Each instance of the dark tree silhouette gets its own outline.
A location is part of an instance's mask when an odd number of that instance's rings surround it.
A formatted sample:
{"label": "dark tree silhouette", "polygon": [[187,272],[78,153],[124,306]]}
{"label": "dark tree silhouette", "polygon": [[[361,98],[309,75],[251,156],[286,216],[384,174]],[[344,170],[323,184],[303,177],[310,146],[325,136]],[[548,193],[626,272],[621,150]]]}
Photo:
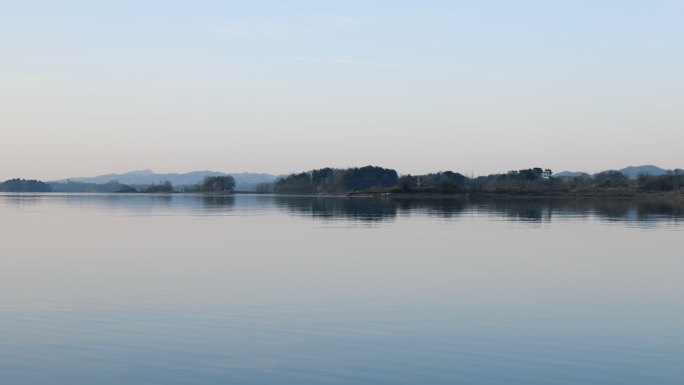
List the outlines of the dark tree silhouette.
{"label": "dark tree silhouette", "polygon": [[199,184],[192,190],[196,192],[213,193],[233,193],[235,185],[235,179],[231,176],[215,176],[211,177],[207,177]]}
{"label": "dark tree silhouette", "polygon": [[174,191],[174,189],[172,185],[169,181],[166,181],[160,184],[153,184],[145,187],[140,190],[141,193],[170,193]]}
{"label": "dark tree silhouette", "polygon": [[36,180],[32,180],[18,179],[9,179],[3,183],[0,183],[0,192],[51,192],[52,188],[47,184],[41,181]]}

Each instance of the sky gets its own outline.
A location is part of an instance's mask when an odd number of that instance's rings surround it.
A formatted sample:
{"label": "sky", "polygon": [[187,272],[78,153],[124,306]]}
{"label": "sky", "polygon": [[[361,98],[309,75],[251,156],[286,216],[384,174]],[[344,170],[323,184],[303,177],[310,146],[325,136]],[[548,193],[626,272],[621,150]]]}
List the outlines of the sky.
{"label": "sky", "polygon": [[0,180],[16,177],[50,179],[146,169],[169,173],[196,170],[269,172],[279,174],[324,167],[381,166],[412,174],[448,170],[474,175],[538,166],[554,170],[595,171],[651,163],[667,168],[684,166],[684,0],[466,1],[337,1],[257,0],[253,1],[33,0],[0,0]]}

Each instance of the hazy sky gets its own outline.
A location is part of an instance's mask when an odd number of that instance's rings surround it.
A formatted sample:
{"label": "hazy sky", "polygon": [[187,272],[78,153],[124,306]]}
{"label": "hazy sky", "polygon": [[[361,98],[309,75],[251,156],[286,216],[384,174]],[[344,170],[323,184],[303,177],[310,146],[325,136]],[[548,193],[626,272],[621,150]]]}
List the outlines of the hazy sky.
{"label": "hazy sky", "polygon": [[450,170],[478,174],[532,166],[591,171],[650,163],[669,168],[684,166],[684,0],[608,1],[594,0],[554,1],[284,1],[0,0],[0,181],[15,176],[44,179],[101,174],[147,168],[160,172],[179,172],[200,169],[284,173],[328,166],[342,167],[372,164],[395,168],[401,173]]}

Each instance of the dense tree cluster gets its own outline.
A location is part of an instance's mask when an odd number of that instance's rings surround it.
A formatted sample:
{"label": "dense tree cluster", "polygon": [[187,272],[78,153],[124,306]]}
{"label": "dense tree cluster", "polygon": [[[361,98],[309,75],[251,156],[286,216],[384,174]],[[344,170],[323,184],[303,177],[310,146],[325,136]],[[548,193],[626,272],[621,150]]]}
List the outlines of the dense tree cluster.
{"label": "dense tree cluster", "polygon": [[257,183],[254,188],[254,192],[262,194],[265,194],[273,192],[273,184],[271,183]]}
{"label": "dense tree cluster", "polygon": [[187,189],[184,191],[190,192],[213,193],[232,193],[234,190],[236,184],[235,179],[231,176],[214,176],[212,177],[206,177],[202,182],[195,186]]}
{"label": "dense tree cluster", "polygon": [[678,190],[684,188],[684,171],[678,169],[676,173],[658,176],[646,175],[641,175],[637,178],[636,183],[637,188],[646,191],[667,191]]}
{"label": "dense tree cluster", "polygon": [[509,191],[513,192],[524,191],[537,191],[552,188],[554,183],[551,169],[538,168],[534,168],[508,171],[507,173],[498,175],[486,181],[482,189],[494,191]]}
{"label": "dense tree cluster", "polygon": [[35,180],[15,179],[11,179],[0,184],[0,192],[51,192],[52,188],[47,184],[41,181]]}
{"label": "dense tree cluster", "polygon": [[461,174],[450,171],[449,171],[416,176],[406,175],[399,178],[397,187],[402,192],[424,192],[428,193],[432,192],[453,193],[464,192],[468,184],[468,178]]}
{"label": "dense tree cluster", "polygon": [[372,166],[367,166],[359,168],[338,169],[328,168],[324,168],[296,174],[292,174],[275,182],[273,190],[277,193],[294,194],[338,193],[391,188],[397,186],[398,175],[395,170]]}
{"label": "dense tree cluster", "polygon": [[114,192],[119,193],[136,193],[138,192],[137,189],[132,186],[128,185],[121,185],[121,187],[117,190]]}
{"label": "dense tree cluster", "polygon": [[605,188],[629,187],[629,179],[625,175],[618,171],[610,170],[612,171],[606,171],[596,174],[593,178],[593,182],[596,187]]}
{"label": "dense tree cluster", "polygon": [[158,184],[154,184],[146,186],[140,189],[141,194],[142,193],[171,193],[175,190],[174,189],[170,181],[165,181],[165,182]]}

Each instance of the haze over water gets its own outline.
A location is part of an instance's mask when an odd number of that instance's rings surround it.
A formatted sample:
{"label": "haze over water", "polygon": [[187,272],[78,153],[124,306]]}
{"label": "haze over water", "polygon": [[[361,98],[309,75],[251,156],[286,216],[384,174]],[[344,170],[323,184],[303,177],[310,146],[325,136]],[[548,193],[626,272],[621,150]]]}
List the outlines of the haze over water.
{"label": "haze over water", "polygon": [[258,196],[0,194],[0,371],[3,384],[327,384],[676,384],[684,377],[684,260],[680,254],[684,225],[684,209],[671,201],[531,200],[383,199]]}

